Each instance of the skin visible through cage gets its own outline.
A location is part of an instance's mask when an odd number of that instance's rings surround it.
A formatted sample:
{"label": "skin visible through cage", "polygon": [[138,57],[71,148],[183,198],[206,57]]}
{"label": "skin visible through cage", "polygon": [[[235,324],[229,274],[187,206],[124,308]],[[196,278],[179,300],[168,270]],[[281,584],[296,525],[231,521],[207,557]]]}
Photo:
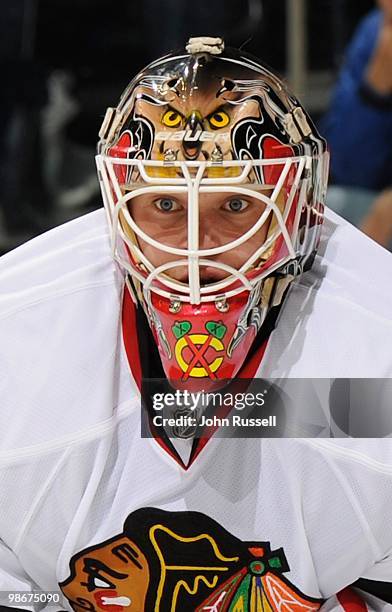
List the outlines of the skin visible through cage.
{"label": "skin visible through cage", "polygon": [[[137,238],[138,245],[144,254],[155,267],[180,259],[184,259],[184,266],[179,266],[168,270],[168,275],[175,280],[186,283],[188,279],[187,263],[186,258],[166,252],[165,246],[187,249],[188,243],[188,198],[186,193],[141,194],[128,202],[128,211],[138,227],[149,236],[163,245],[161,249],[153,246],[141,238]],[[199,195],[199,249],[204,250],[228,245],[253,227],[266,209],[266,204],[259,199],[246,195],[221,192],[223,193],[205,193]],[[222,263],[238,270],[265,240],[268,233],[271,217],[269,216],[256,233],[243,243],[222,253],[209,256],[208,259],[215,263]],[[200,271],[201,284],[206,285],[225,278],[228,274],[224,270],[210,266],[201,266]],[[267,198],[272,192],[266,188],[263,192]]]}

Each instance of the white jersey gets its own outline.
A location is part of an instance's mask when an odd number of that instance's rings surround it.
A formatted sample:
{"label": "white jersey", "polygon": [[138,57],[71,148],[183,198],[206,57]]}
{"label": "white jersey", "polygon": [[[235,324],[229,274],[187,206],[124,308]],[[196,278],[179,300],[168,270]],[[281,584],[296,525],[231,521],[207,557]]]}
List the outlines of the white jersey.
{"label": "white jersey", "polygon": [[[140,398],[123,345],[121,317],[124,278],[111,256],[103,209],[52,230],[0,259],[0,449],[0,591],[61,591],[62,601],[51,609],[154,612],[221,611],[392,610],[376,597],[346,587],[361,578],[369,583],[392,582],[392,441],[365,439],[225,439],[212,437],[188,469],[184,469],[153,439],[140,438]],[[291,288],[259,369],[258,376],[280,379],[287,377],[392,377],[392,299],[388,286],[392,256],[337,216],[328,211],[320,251],[312,270]],[[32,609],[30,602],[3,594],[0,604]]]}

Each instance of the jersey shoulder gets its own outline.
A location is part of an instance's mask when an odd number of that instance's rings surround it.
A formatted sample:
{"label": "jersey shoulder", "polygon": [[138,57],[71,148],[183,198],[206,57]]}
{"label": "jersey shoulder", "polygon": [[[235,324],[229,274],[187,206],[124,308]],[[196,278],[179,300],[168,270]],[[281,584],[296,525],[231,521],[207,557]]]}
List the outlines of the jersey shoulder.
{"label": "jersey shoulder", "polygon": [[0,261],[0,334],[2,341],[0,351],[0,394],[2,398],[2,409],[0,413],[1,450],[11,450],[38,445],[41,449],[57,440],[71,441],[112,420],[126,400],[134,403],[135,395],[122,349],[121,314],[123,276],[111,257],[109,238],[103,210],[99,210],[48,232],[3,257]]}
{"label": "jersey shoulder", "polygon": [[0,317],[16,309],[62,294],[74,291],[79,287],[115,282],[119,272],[111,257],[108,231],[103,209],[99,209],[55,228],[31,240],[0,258]]}
{"label": "jersey shoulder", "polygon": [[362,232],[331,210],[327,209],[319,252],[319,256],[316,258],[315,273],[324,278],[330,288],[337,288],[334,296],[350,300],[371,314],[378,315],[390,323],[390,314],[392,306],[392,289],[389,280],[392,263],[392,254],[387,250],[369,238]]}
{"label": "jersey shoulder", "polygon": [[272,334],[263,361],[261,374],[268,377],[311,378],[375,378],[392,377],[392,361],[390,349],[392,342],[392,291],[389,279],[392,261],[392,254],[333,212],[327,209],[319,247],[312,269],[305,273],[294,282],[280,314],[276,328]]}

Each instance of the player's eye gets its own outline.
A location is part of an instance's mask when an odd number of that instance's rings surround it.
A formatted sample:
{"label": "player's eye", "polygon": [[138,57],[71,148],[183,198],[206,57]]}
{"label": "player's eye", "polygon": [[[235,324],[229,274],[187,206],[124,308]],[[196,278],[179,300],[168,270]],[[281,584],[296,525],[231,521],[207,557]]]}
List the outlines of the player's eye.
{"label": "player's eye", "polygon": [[162,198],[153,202],[156,208],[162,212],[167,213],[178,211],[182,208],[180,204],[174,200],[170,198]]}
{"label": "player's eye", "polygon": [[162,118],[162,123],[166,126],[172,128],[174,128],[179,127],[182,121],[182,117],[181,114],[173,109],[168,109],[164,114]]}
{"label": "player's eye", "polygon": [[238,198],[233,198],[229,200],[223,205],[224,210],[227,210],[231,212],[236,213],[242,212],[248,208],[249,204],[248,202],[242,199]]}
{"label": "player's eye", "polygon": [[225,111],[221,110],[219,110],[209,115],[208,119],[210,126],[214,129],[219,129],[227,126],[230,120],[229,116]]}

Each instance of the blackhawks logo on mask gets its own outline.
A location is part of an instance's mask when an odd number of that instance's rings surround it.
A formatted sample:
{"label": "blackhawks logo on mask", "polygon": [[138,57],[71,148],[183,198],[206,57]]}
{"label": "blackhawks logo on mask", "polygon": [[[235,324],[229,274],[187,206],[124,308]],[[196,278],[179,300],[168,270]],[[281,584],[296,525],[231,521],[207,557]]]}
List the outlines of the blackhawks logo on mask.
{"label": "blackhawks logo on mask", "polygon": [[183,373],[182,380],[186,381],[189,377],[194,378],[210,377],[214,381],[216,378],[216,373],[224,361],[225,353],[225,347],[222,341],[226,333],[227,329],[222,321],[208,321],[205,325],[205,329],[207,333],[191,333],[192,327],[191,322],[186,321],[176,321],[172,328],[173,334],[177,340],[175,345],[174,352],[176,360]]}

